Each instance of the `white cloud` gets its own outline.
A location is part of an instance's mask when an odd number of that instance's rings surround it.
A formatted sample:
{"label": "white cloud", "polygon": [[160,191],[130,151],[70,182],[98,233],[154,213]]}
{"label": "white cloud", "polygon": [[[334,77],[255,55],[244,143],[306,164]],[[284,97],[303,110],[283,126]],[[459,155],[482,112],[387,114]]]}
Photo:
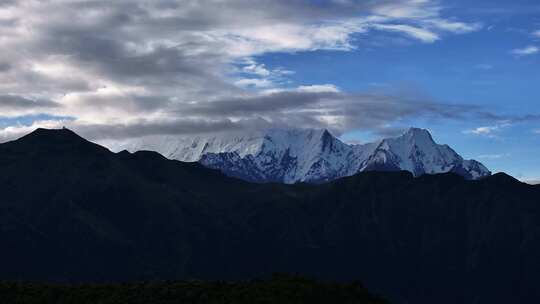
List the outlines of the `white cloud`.
{"label": "white cloud", "polygon": [[245,65],[242,69],[243,72],[257,75],[262,77],[266,77],[271,75],[271,71],[270,71],[266,68],[264,64],[258,64],[256,61],[251,58],[247,58],[245,64]]}
{"label": "white cloud", "polygon": [[531,46],[533,45],[522,48],[515,49],[511,51],[514,55],[520,56],[524,56],[536,54],[540,52],[540,48],[536,47],[538,46]]}
{"label": "white cloud", "polygon": [[471,134],[480,136],[484,136],[490,138],[499,138],[499,137],[498,133],[504,129],[511,126],[512,125],[510,122],[506,121],[502,121],[498,123],[498,124],[490,126],[483,126],[468,130],[463,131],[464,134]]}
{"label": "white cloud", "polygon": [[238,73],[250,75],[248,77],[242,78],[234,82],[237,86],[244,88],[269,88],[278,86],[287,81],[286,76],[294,74],[294,71],[287,70],[281,67],[271,69],[266,67],[266,65],[257,63],[253,58],[242,58],[238,64],[239,68]]}
{"label": "white cloud", "polygon": [[405,34],[411,37],[419,40],[426,43],[431,43],[436,41],[440,39],[439,35],[434,32],[427,29],[404,24],[376,24],[372,26],[379,30],[384,30],[404,33]]}
{"label": "white cloud", "polygon": [[332,84],[318,84],[316,85],[304,85],[293,88],[274,88],[263,90],[261,93],[264,95],[270,95],[274,94],[291,92],[300,93],[341,93],[341,90],[336,85]]}
{"label": "white cloud", "polygon": [[536,30],[538,31],[533,32],[533,36],[540,38],[540,30]]}
{"label": "white cloud", "polygon": [[468,23],[444,18],[440,16],[443,8],[438,1],[424,0],[405,0],[405,1],[385,3],[374,8],[374,13],[379,16],[379,20],[375,19],[371,22],[371,26],[378,30],[385,30],[403,33],[411,37],[426,43],[431,43],[441,39],[441,33],[448,32],[458,34],[464,34],[480,30],[483,24],[477,23]]}
{"label": "white cloud", "polygon": [[439,29],[459,34],[468,33],[480,30],[483,26],[479,23],[468,23],[453,21],[442,19],[437,18],[435,19],[430,19],[425,22],[431,24],[435,27]]}
{"label": "white cloud", "polygon": [[438,16],[440,12],[441,8],[435,1],[425,0],[404,0],[406,1],[386,2],[374,8],[374,13],[382,16],[400,19],[422,19],[434,17]]}
{"label": "white cloud", "polygon": [[299,92],[303,92],[320,93],[327,92],[336,93],[340,92],[340,89],[336,86],[332,84],[321,84],[323,85],[319,85],[299,86],[296,90]]}
{"label": "white cloud", "polygon": [[478,127],[474,129],[465,131],[465,133],[471,134],[482,135],[490,135],[495,131],[499,129],[499,127],[497,126],[486,126],[482,127]]}
{"label": "white cloud", "polygon": [[241,28],[229,30],[217,30],[204,33],[212,41],[217,41],[225,46],[224,50],[230,55],[234,57],[241,57],[258,55],[270,52],[290,52],[324,50],[338,50],[345,51],[355,49],[350,40],[352,34],[366,32],[366,27],[357,20],[342,20],[344,21],[325,22],[317,24],[282,23],[254,26],[252,27],[248,26]]}

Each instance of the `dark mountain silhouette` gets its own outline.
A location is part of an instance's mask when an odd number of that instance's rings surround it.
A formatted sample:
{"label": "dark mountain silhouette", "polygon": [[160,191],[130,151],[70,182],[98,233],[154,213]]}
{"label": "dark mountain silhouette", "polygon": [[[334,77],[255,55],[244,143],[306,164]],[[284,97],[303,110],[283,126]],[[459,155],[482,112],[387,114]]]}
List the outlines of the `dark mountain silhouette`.
{"label": "dark mountain silhouette", "polygon": [[367,287],[399,303],[532,303],[540,301],[540,291],[536,286],[540,280],[540,187],[524,184],[505,174],[497,174],[478,181],[467,181],[455,174],[430,175],[414,178],[409,172],[367,172],[320,185],[250,184],[196,164],[169,160],[154,152],[115,153],[85,140],[69,130],[48,130],[40,129],[20,139],[0,146],[0,279],[82,282],[105,282],[156,279],[245,279],[265,276],[275,272],[299,273],[324,279],[337,280],[361,279]]}

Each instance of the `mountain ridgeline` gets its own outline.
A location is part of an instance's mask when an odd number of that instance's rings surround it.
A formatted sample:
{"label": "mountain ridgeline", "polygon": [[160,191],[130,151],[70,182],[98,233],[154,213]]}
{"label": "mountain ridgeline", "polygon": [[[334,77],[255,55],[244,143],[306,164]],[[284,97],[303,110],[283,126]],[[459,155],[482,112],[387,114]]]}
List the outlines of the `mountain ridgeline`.
{"label": "mountain ridgeline", "polygon": [[346,281],[359,279],[371,290],[388,298],[394,303],[539,303],[540,293],[537,284],[540,280],[540,187],[524,184],[505,174],[499,174],[472,181],[453,173],[415,177],[408,171],[384,172],[364,172],[323,184],[254,184],[230,177],[196,163],[185,163],[168,159],[155,152],[117,153],[87,141],[69,130],[38,130],[17,140],[0,145],[0,279],[75,282],[115,282],[139,280],[197,279],[226,280],[260,278],[275,272],[296,273],[320,279]]}
{"label": "mountain ridgeline", "polygon": [[451,172],[461,175],[467,179],[477,179],[488,176],[492,173],[479,162],[472,160],[465,160],[447,145],[437,145],[427,130],[412,128],[401,136],[370,143],[353,145],[345,144],[326,130],[304,129],[286,129],[187,137],[167,136],[151,136],[120,142],[103,143],[115,151],[127,150],[133,152],[141,150],[156,151],[171,159],[190,162],[197,161],[210,168],[219,169],[227,175],[254,182],[266,182],[295,183],[300,182],[321,183],[367,171],[409,171],[415,176]]}

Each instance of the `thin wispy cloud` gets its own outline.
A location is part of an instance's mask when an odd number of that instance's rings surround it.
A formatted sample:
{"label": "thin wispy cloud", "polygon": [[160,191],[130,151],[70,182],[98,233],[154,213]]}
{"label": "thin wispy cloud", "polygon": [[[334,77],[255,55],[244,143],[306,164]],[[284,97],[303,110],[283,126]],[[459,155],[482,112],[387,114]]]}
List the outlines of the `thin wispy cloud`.
{"label": "thin wispy cloud", "polygon": [[477,158],[480,159],[489,159],[493,160],[505,158],[512,156],[508,153],[504,153],[506,154],[488,154],[478,155]]}
{"label": "thin wispy cloud", "polygon": [[536,54],[540,52],[540,48],[536,46],[531,45],[523,48],[512,49],[511,53],[517,56],[525,56],[532,55]]}
{"label": "thin wispy cloud", "polygon": [[479,64],[474,67],[481,70],[491,70],[495,67],[493,65],[489,64]]}
{"label": "thin wispy cloud", "polygon": [[404,24],[378,24],[373,26],[375,29],[402,33],[426,43],[432,43],[440,39],[439,35],[429,30],[422,28]]}
{"label": "thin wispy cloud", "polygon": [[[500,133],[505,129],[513,125],[510,121],[502,121],[494,125],[487,126],[483,126],[468,130],[463,131],[464,134],[469,134],[473,135],[486,137],[496,139],[500,139]],[[519,118],[515,120],[519,120]]]}
{"label": "thin wispy cloud", "polygon": [[431,24],[436,28],[446,31],[458,34],[463,34],[478,31],[484,26],[480,23],[469,23],[459,22],[442,19],[434,18],[436,19],[430,19],[426,21],[427,24]]}
{"label": "thin wispy cloud", "polygon": [[464,131],[464,133],[469,134],[481,135],[492,136],[492,134],[496,131],[500,129],[498,126],[481,126],[483,127],[478,127],[473,129]]}

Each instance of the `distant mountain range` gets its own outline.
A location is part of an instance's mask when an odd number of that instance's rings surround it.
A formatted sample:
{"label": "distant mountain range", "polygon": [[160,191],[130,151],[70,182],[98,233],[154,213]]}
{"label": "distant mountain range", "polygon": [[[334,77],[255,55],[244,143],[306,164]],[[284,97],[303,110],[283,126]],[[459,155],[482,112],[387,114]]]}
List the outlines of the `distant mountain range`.
{"label": "distant mountain range", "polygon": [[120,142],[116,141],[105,144],[114,151],[127,150],[133,152],[141,150],[157,151],[168,158],[188,162],[199,162],[208,167],[221,170],[227,175],[254,182],[280,182],[290,184],[300,182],[321,183],[367,171],[396,171],[405,170],[411,172],[415,176],[451,172],[461,175],[467,179],[477,179],[488,176],[492,173],[479,162],[472,160],[465,160],[447,145],[437,145],[427,130],[415,128],[411,128],[402,136],[385,139],[372,143],[353,145],[345,144],[326,130],[274,130],[189,137],[167,136],[151,136]]}
{"label": "distant mountain range", "polygon": [[244,182],[198,164],[170,160],[155,152],[117,153],[87,141],[68,130],[48,130],[40,129],[22,138],[0,146],[0,279],[42,281],[92,282],[117,282],[154,279],[239,279],[260,278],[274,272],[297,273],[329,280],[361,279],[369,289],[390,298],[393,303],[443,304],[540,303],[540,258],[540,187],[524,184],[502,173],[471,181],[452,173],[415,177],[409,172],[364,172],[323,184],[261,184]]}

